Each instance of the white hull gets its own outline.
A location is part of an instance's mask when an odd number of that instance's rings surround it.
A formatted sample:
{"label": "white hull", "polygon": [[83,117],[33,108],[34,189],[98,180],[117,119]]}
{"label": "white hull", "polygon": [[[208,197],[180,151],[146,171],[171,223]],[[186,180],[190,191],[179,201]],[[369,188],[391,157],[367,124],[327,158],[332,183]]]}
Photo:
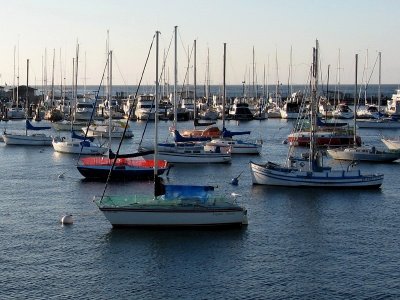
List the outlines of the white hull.
{"label": "white hull", "polygon": [[[210,151],[205,151],[204,146],[200,144],[191,146],[185,146],[186,144],[185,142],[182,146],[181,143],[171,144],[159,144],[158,149],[157,158],[161,160],[165,160],[171,163],[201,164],[216,163],[231,163],[231,155],[229,147],[221,147],[220,152]],[[140,148],[144,151],[150,150],[154,150],[154,147],[150,146]],[[145,158],[150,159],[154,158],[154,154],[144,155]]]}
{"label": "white hull", "polygon": [[253,184],[276,186],[295,187],[320,187],[329,188],[333,187],[338,188],[357,188],[366,187],[374,188],[379,187],[383,181],[383,175],[361,175],[359,170],[348,171],[336,170],[326,170],[319,172],[313,171],[287,170],[276,170],[267,168],[266,166],[260,165],[250,162],[251,173]]}
{"label": "white hull", "polygon": [[138,120],[145,120],[149,119],[150,120],[154,120],[155,118],[155,114],[156,113],[145,110],[138,110],[134,112],[137,119]]}
{"label": "white hull", "polygon": [[139,209],[100,209],[108,220],[113,226],[130,226],[132,227],[149,226],[189,227],[194,226],[238,226],[243,225],[244,216],[243,211],[202,211],[182,210],[170,211],[162,208],[158,209],[154,208],[153,210]]}
{"label": "white hull", "polygon": [[[171,163],[178,163],[197,164],[220,163],[231,163],[231,155],[222,153],[202,153],[196,154],[172,152],[163,151],[159,151],[156,157],[160,160],[165,160]],[[146,155],[145,158],[149,159],[153,159],[155,157],[152,155]]]}
{"label": "white hull", "polygon": [[10,134],[5,133],[3,136],[4,143],[7,145],[18,145],[39,146],[51,146],[52,144],[52,137],[41,134],[26,135]]}
{"label": "white hull", "polygon": [[86,146],[82,147],[81,143],[83,142],[81,141],[55,141],[53,140],[52,144],[54,149],[56,152],[74,154],[88,155],[92,155],[105,154],[108,150],[108,148],[97,146],[90,143],[90,146]]}
{"label": "white hull", "polygon": [[218,139],[210,141],[206,144],[205,148],[206,152],[209,146],[210,150],[215,148],[216,147],[230,147],[230,152],[233,154],[253,154],[258,155],[261,153],[262,145],[258,143],[253,143],[245,142],[238,140],[229,140]]}
{"label": "white hull", "polygon": [[288,112],[282,109],[280,111],[280,117],[283,119],[297,119],[299,117],[299,113],[297,112]]}
{"label": "white hull", "polygon": [[[109,138],[110,134],[109,129],[109,125],[90,125],[88,130],[87,127],[81,128],[84,133],[87,131],[87,135],[88,137]],[[133,136],[133,132],[129,129],[126,130],[125,135],[124,134],[124,128],[118,125],[112,125],[111,134],[111,138],[116,138],[121,139],[122,137],[127,138],[132,138]]]}
{"label": "white hull", "polygon": [[210,199],[205,202],[199,201],[194,198],[190,200],[166,199],[162,195],[159,199],[151,196],[142,196],[138,195],[131,197],[106,197],[103,199],[95,197],[95,203],[113,226],[120,226],[141,227],[145,226],[168,227],[219,226],[241,226],[247,224],[247,211],[236,204],[225,201],[219,198],[215,198]]}
{"label": "white hull", "polygon": [[335,149],[328,149],[327,151],[329,155],[336,160],[361,161],[385,162],[391,162],[396,160],[400,158],[400,152],[396,153],[397,152],[391,152],[379,151],[369,150],[365,148],[361,147],[362,148],[357,148]]}

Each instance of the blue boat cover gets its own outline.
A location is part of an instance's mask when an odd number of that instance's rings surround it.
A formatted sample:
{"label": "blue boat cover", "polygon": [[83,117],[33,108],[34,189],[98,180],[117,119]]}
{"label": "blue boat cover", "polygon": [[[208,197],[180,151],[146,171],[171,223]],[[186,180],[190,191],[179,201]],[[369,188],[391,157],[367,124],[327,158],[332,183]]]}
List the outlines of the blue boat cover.
{"label": "blue boat cover", "polygon": [[203,141],[210,141],[211,139],[211,137],[206,137],[208,136],[202,137],[185,137],[180,134],[177,130],[174,130],[174,138],[175,142],[186,142]]}
{"label": "blue boat cover", "polygon": [[30,120],[26,120],[26,128],[29,130],[42,130],[51,129],[51,126],[46,126],[36,127],[32,125],[29,121]]}
{"label": "blue boat cover", "polygon": [[165,190],[165,194],[164,196],[166,200],[177,200],[175,199],[184,200],[199,200],[205,203],[208,199],[209,192],[214,190],[214,186],[206,186],[184,185],[164,185]]}
{"label": "blue boat cover", "polygon": [[83,140],[83,141],[85,140],[94,141],[94,138],[92,137],[85,137],[80,135],[76,133],[74,133],[76,132],[72,130],[71,133],[71,138],[76,139]]}
{"label": "blue boat cover", "polygon": [[225,128],[223,128],[222,132],[222,136],[226,138],[231,138],[236,135],[244,135],[249,134],[252,132],[250,131],[246,131],[236,132],[230,131]]}

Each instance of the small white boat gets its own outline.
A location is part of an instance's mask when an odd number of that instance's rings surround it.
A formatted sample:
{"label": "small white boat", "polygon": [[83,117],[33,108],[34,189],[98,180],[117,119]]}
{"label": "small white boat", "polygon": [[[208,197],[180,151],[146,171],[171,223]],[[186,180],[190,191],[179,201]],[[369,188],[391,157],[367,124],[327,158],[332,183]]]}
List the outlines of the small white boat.
{"label": "small white boat", "polygon": [[400,152],[378,150],[373,145],[372,147],[368,146],[363,146],[359,147],[351,147],[339,149],[328,149],[327,152],[332,158],[338,160],[359,161],[382,162],[392,162],[400,158]]}
{"label": "small white boat", "polygon": [[[202,164],[217,163],[231,163],[231,158],[230,147],[225,148],[216,146],[213,148],[209,147],[206,151],[203,143],[189,142],[177,142],[175,143],[158,143],[158,159],[167,161],[170,163]],[[154,146],[147,145],[149,146],[139,148],[139,151],[145,151],[154,150]],[[150,159],[154,157],[153,153],[143,156]]]}
{"label": "small white boat", "polygon": [[16,145],[37,146],[51,146],[52,144],[52,137],[48,136],[44,134],[33,134],[29,135],[19,134],[7,133],[3,133],[3,139],[5,144],[8,145]]}
{"label": "small white boat", "polygon": [[95,109],[95,100],[91,99],[80,99],[76,104],[75,111],[74,109],[73,116],[74,120],[81,121],[87,121],[91,120],[92,116],[94,118],[93,112]]}
{"label": "small white boat", "polygon": [[302,107],[303,95],[300,91],[292,94],[290,98],[286,101],[280,110],[281,118],[284,119],[297,119],[303,112],[302,113],[303,108]]}
{"label": "small white boat", "polygon": [[354,118],[354,112],[347,104],[341,103],[336,107],[336,109],[332,111],[332,116],[333,118],[344,119],[350,119]]}
{"label": "small white boat", "polygon": [[36,127],[31,124],[28,119],[26,121],[26,129],[25,134],[10,133],[4,132],[3,137],[4,143],[7,145],[14,145],[37,146],[52,146],[52,137],[45,134],[28,134],[28,130],[46,130],[52,128],[49,126]]}
{"label": "small white boat", "polygon": [[127,128],[125,134],[124,133],[125,122],[113,122],[111,125],[111,131],[110,129],[110,125],[108,124],[100,124],[102,125],[94,124],[90,125],[87,127],[83,127],[82,130],[85,134],[87,130],[87,136],[90,137],[105,138],[109,138],[111,133],[111,138],[116,138],[121,139],[122,137],[127,138],[131,138],[133,137],[133,133],[131,129]]}
{"label": "small white boat", "polygon": [[135,115],[138,121],[139,120],[145,120],[149,119],[150,120],[154,120],[155,116],[155,98],[153,94],[144,94],[146,95],[141,95],[137,98],[137,102],[135,110]]}
{"label": "small white boat", "polygon": [[108,148],[89,140],[89,139],[84,140],[71,138],[71,140],[65,140],[65,138],[55,137],[52,142],[53,147],[56,152],[73,154],[90,155],[101,155],[105,154],[108,150]]}
{"label": "small white boat", "polygon": [[231,148],[231,153],[234,154],[252,154],[259,155],[261,152],[262,147],[262,143],[260,142],[248,142],[240,140],[238,140],[230,138],[216,138],[218,139],[213,139],[209,142],[206,143],[204,147],[206,151],[208,150],[215,149],[215,147],[220,147]]}

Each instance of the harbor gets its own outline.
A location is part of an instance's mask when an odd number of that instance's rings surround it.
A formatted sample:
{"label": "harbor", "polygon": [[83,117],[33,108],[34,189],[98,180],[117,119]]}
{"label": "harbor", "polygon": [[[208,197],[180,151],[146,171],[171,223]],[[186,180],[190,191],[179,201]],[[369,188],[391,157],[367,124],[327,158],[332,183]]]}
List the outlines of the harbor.
{"label": "harbor", "polygon": [[[263,140],[262,154],[256,158],[243,155],[236,155],[230,164],[175,165],[169,173],[167,181],[188,184],[199,183],[213,185],[224,194],[230,195],[248,210],[248,225],[242,229],[222,230],[167,230],[113,229],[93,202],[93,196],[102,194],[104,182],[85,180],[76,169],[77,155],[57,153],[50,147],[23,147],[0,144],[0,164],[2,168],[1,227],[6,243],[2,243],[1,257],[5,280],[1,283],[3,295],[29,296],[33,298],[50,297],[71,297],[130,298],[133,293],[144,298],[211,298],[220,293],[226,298],[264,298],[291,298],[295,295],[305,298],[314,297],[398,297],[397,277],[399,212],[398,181],[399,163],[380,164],[360,162],[359,167],[370,172],[383,172],[386,178],[379,190],[301,189],[252,185],[248,160],[265,161],[285,161],[288,145],[283,143],[293,128],[293,120],[270,119],[244,122],[227,121],[226,127],[232,130],[238,129],[251,131],[251,137]],[[153,188],[153,181],[110,182],[108,192],[150,194]],[[129,121],[135,138],[124,140],[123,151],[136,147],[146,122]],[[363,129],[361,133],[364,143],[377,143],[382,132],[375,129]],[[24,129],[24,120],[0,123],[7,131]],[[171,121],[162,121],[160,125],[160,140],[166,140]],[[73,225],[62,225],[59,218],[71,214],[74,221]],[[329,160],[329,164],[346,169],[349,163]],[[192,121],[178,122],[178,128],[192,128]],[[149,123],[147,138],[151,140],[155,123]],[[386,134],[398,136],[400,131],[391,129]],[[231,180],[239,175],[238,185],[232,185]]]}
{"label": "harbor", "polygon": [[400,1],[350,1],[339,2],[299,0],[295,1],[159,1],[55,1],[37,0],[30,3],[12,0],[4,3],[0,72],[0,258],[1,267],[0,299],[131,299],[135,300],[316,299],[400,299],[400,198],[400,69],[397,13],[400,8]]}

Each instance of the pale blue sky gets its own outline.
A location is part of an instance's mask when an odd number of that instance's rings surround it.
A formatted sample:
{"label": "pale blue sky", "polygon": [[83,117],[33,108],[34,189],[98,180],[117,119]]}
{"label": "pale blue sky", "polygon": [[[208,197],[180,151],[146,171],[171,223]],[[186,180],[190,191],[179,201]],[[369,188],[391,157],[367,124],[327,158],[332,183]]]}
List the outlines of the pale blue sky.
{"label": "pale blue sky", "polygon": [[[275,58],[277,52],[279,80],[287,85],[290,60],[290,50],[292,46],[293,83],[306,83],[315,39],[319,39],[321,51],[322,76],[326,79],[327,65],[331,64],[330,83],[334,84],[337,80],[338,60],[340,48],[340,83],[354,83],[354,55],[359,52],[359,83],[361,83],[368,49],[369,67],[367,72],[371,73],[378,51],[382,51],[382,83],[400,83],[400,47],[398,17],[400,1],[396,0],[232,0],[149,0],[145,1],[125,0],[57,0],[0,0],[1,7],[0,84],[12,84],[14,47],[19,44],[19,62],[20,84],[26,84],[26,59],[30,58],[30,84],[40,84],[42,78],[41,63],[47,48],[47,78],[51,81],[52,57],[53,49],[56,49],[55,84],[60,83],[60,48],[62,55],[61,64],[69,85],[71,81],[72,62],[77,39],[80,45],[80,83],[83,84],[85,58],[86,52],[86,72],[87,84],[99,84],[105,61],[106,31],[110,30],[110,43],[114,53],[114,71],[113,80],[115,84],[134,84],[138,82],[152,37],[156,29],[161,31],[160,49],[162,53],[168,46],[173,34],[173,29],[176,24],[179,32],[178,49],[179,73],[178,82],[182,83],[187,63],[186,50],[197,40],[198,85],[204,84],[207,49],[210,53],[210,70],[211,84],[222,84],[223,42],[227,42],[227,84],[239,84],[245,77],[247,82],[252,69],[252,49],[254,45],[258,83],[262,84],[264,65],[271,84],[276,82],[276,69]],[[144,84],[152,84],[154,80],[153,60],[146,72]],[[168,61],[170,82],[173,83],[173,51]],[[371,83],[378,83],[377,66],[371,78]]]}

